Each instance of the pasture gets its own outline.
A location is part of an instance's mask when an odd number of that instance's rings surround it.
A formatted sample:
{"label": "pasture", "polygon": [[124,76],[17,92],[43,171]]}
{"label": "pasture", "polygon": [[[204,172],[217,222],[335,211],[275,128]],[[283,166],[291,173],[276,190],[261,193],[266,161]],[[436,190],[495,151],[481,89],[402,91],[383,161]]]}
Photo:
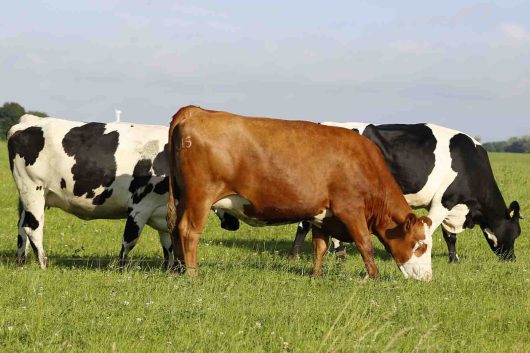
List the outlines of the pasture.
{"label": "pasture", "polygon": [[[45,242],[50,268],[42,272],[33,259],[26,266],[18,267],[13,260],[16,249],[17,193],[9,171],[5,142],[0,142],[0,309],[0,351],[5,352],[166,352],[438,352],[530,352],[530,228],[528,219],[521,221],[523,231],[515,246],[517,261],[513,263],[500,263],[490,250],[478,227],[460,234],[457,246],[462,261],[455,265],[447,263],[447,248],[438,229],[434,237],[433,264],[434,280],[429,283],[406,280],[375,238],[377,263],[383,277],[380,281],[365,280],[362,260],[350,244],[346,261],[338,261],[332,256],[326,256],[324,278],[314,280],[307,275],[311,265],[310,242],[308,238],[301,260],[291,261],[286,259],[297,226],[254,228],[243,225],[238,232],[223,231],[213,214],[199,246],[201,276],[196,279],[161,271],[162,255],[157,233],[146,228],[125,269],[118,269],[115,262],[119,252],[124,221],[82,221],[57,209],[46,210]],[[495,177],[507,203],[516,198],[520,203],[523,215],[530,217],[530,155],[491,154]]]}

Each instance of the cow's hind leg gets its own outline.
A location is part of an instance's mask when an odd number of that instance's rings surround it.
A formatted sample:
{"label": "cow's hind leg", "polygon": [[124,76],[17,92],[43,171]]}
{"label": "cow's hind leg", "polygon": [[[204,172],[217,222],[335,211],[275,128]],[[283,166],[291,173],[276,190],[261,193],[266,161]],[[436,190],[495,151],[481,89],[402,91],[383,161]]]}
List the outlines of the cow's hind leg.
{"label": "cow's hind leg", "polygon": [[320,277],[322,273],[323,258],[328,248],[329,236],[323,232],[319,227],[313,226],[312,229],[312,235],[313,257],[313,264],[312,275],[315,277]]}
{"label": "cow's hind leg", "polygon": [[47,258],[44,250],[43,243],[44,213],[45,202],[44,193],[41,186],[38,186],[33,192],[29,193],[28,192],[21,195],[21,208],[19,224],[19,232],[17,244],[17,257],[22,259],[25,258],[26,246],[26,235],[32,248],[40,267],[44,269],[47,267]]}
{"label": "cow's hind leg", "polygon": [[293,243],[290,255],[290,258],[298,259],[301,248],[309,231],[311,227],[310,223],[307,221],[303,221],[298,224],[295,239]]}
{"label": "cow's hind leg", "polygon": [[26,260],[27,249],[30,243],[27,240],[27,235],[23,227],[24,217],[25,215],[22,203],[19,201],[18,213],[19,213],[18,231],[17,240],[17,247],[16,262],[20,265],[25,264]]}
{"label": "cow's hind leg", "polygon": [[450,263],[455,263],[460,261],[459,257],[456,251],[456,245],[457,237],[455,233],[452,233],[448,231],[442,226],[442,230],[443,236],[448,248],[448,252],[449,260]]}
{"label": "cow's hind leg", "polygon": [[136,213],[130,212],[127,218],[125,227],[123,235],[123,239],[122,246],[119,257],[119,262],[120,266],[124,266],[126,263],[127,254],[133,249],[137,242],[144,226],[145,226],[147,217],[141,213]]}
{"label": "cow's hind leg", "polygon": [[174,264],[174,256],[172,243],[171,238],[169,232],[165,231],[159,231],[159,233],[160,243],[161,243],[164,256],[164,267],[165,269],[169,269],[173,268]]}
{"label": "cow's hind leg", "polygon": [[177,212],[179,216],[178,223],[178,231],[177,238],[183,253],[184,263],[186,267],[186,272],[189,276],[194,277],[198,275],[197,249],[200,236],[206,225],[209,211],[212,203],[204,199],[199,199],[200,201],[188,206],[184,206],[185,202],[181,202],[176,208],[181,209]]}

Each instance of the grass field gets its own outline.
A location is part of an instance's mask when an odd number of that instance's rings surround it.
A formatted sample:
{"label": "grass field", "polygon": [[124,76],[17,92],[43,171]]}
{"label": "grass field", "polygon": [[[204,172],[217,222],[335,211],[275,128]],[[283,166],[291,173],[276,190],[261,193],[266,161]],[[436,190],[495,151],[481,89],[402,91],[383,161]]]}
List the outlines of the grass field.
{"label": "grass field", "polygon": [[[448,264],[446,247],[439,230],[434,237],[433,264],[434,280],[428,284],[405,279],[377,241],[376,261],[382,274],[381,281],[365,280],[363,262],[352,246],[348,247],[349,258],[339,263],[331,256],[326,256],[324,277],[316,280],[307,276],[311,263],[309,239],[302,259],[293,262],[286,259],[296,226],[260,228],[243,227],[236,233],[223,231],[212,216],[200,243],[201,275],[197,280],[161,271],[161,251],[156,233],[148,228],[132,253],[130,266],[124,270],[117,269],[113,261],[119,252],[124,221],[82,221],[56,209],[46,210],[45,245],[49,258],[49,270],[41,271],[34,261],[21,268],[12,263],[16,245],[17,195],[9,170],[5,142],[0,142],[0,310],[0,352],[181,352],[458,352],[530,352],[530,220],[522,221],[523,232],[516,244],[517,263],[500,263],[492,253],[478,228],[461,234],[458,241],[461,264]],[[496,177],[506,201],[519,200],[524,216],[530,209],[530,155],[493,154],[491,158]]]}

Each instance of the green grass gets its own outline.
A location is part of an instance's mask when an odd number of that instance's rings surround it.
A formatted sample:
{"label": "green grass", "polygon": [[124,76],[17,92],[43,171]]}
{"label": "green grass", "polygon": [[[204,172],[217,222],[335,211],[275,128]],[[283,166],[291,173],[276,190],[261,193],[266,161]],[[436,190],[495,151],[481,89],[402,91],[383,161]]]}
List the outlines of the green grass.
{"label": "green grass", "polygon": [[[200,243],[201,275],[197,280],[161,271],[161,251],[156,233],[150,229],[144,232],[138,245],[131,254],[131,265],[125,270],[118,270],[113,263],[121,245],[122,221],[82,221],[55,209],[46,211],[45,245],[49,258],[49,270],[42,271],[33,262],[19,268],[12,261],[16,246],[17,194],[9,171],[5,142],[0,142],[0,286],[0,352],[114,352],[192,351],[197,352],[468,352],[530,352],[530,245],[528,220],[522,222],[523,233],[516,243],[517,263],[500,263],[491,252],[478,229],[464,232],[458,239],[458,247],[462,262],[456,265],[447,264],[447,249],[438,231],[434,239],[433,262],[434,280],[428,284],[405,279],[377,241],[376,260],[382,274],[381,281],[365,280],[362,261],[351,245],[347,261],[338,262],[331,256],[326,257],[324,278],[313,280],[308,275],[311,264],[309,240],[305,245],[305,253],[299,261],[291,262],[286,259],[296,226],[261,228],[244,227],[235,233],[223,231],[212,216]],[[529,210],[530,176],[530,155],[493,154],[491,158],[496,176],[507,202],[518,198],[524,215]]]}

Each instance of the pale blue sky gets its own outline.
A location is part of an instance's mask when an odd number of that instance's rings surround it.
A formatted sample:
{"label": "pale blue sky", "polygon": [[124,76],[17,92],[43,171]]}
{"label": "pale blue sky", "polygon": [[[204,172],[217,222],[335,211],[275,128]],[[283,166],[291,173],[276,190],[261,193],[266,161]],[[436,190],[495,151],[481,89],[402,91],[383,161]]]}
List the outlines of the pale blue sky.
{"label": "pale blue sky", "polygon": [[243,114],[309,120],[362,121],[379,123],[432,122],[461,130],[487,141],[530,133],[530,1],[451,1],[437,2],[415,1],[268,1],[260,3],[253,1],[108,1],[4,1],[0,15],[0,102],[17,101],[29,109],[43,110],[54,116],[75,120],[113,121],[115,107],[123,110],[123,120],[166,125],[179,106],[191,104]]}

